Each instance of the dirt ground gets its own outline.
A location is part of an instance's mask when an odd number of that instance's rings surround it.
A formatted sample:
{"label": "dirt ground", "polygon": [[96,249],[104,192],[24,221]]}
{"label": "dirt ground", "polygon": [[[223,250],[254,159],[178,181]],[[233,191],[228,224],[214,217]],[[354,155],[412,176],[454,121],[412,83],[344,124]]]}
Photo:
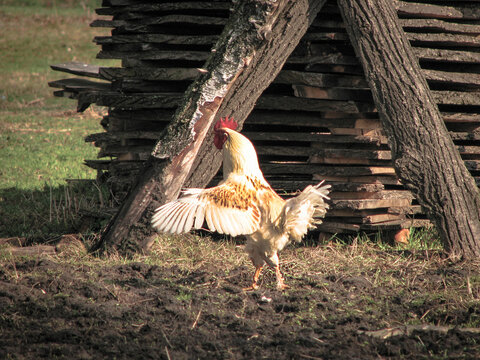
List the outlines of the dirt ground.
{"label": "dirt ground", "polygon": [[[147,261],[104,263],[100,261],[66,261],[53,256],[33,258],[5,258],[0,269],[0,359],[68,358],[73,359],[362,359],[397,358],[417,359],[428,358],[471,359],[480,358],[480,333],[474,327],[480,322],[479,291],[479,273],[469,267],[424,259],[424,255],[381,253],[383,263],[369,264],[369,255],[338,258],[344,250],[288,249],[284,274],[291,289],[281,292],[275,291],[273,274],[268,271],[259,290],[247,293],[241,290],[249,281],[253,269],[245,264],[231,268],[206,265],[189,272],[174,265],[158,266]],[[308,253],[321,264],[330,259],[344,264],[334,269],[328,265],[316,272],[288,265],[288,257],[302,256],[305,260]],[[395,327],[397,334],[387,331],[379,334],[374,331]],[[407,324],[412,324],[410,331],[405,332]]]}

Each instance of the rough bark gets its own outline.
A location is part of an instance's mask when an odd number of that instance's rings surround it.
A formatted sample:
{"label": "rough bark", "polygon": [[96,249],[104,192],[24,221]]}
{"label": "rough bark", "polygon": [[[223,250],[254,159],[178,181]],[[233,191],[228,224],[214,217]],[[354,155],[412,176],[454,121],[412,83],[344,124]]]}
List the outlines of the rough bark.
{"label": "rough bark", "polygon": [[188,90],[172,121],[167,128],[164,135],[158,142],[139,176],[135,185],[106,229],[98,243],[93,246],[93,251],[113,250],[123,252],[140,249],[136,240],[129,237],[130,230],[137,222],[148,223],[149,213],[152,208],[176,198],[200,152],[202,161],[207,163],[194,178],[197,183],[213,176],[220,165],[211,161],[216,155],[210,142],[203,142],[215,119],[225,115],[234,116],[241,124],[253,107],[257,98],[275,77],[290,54],[296,46],[325,1],[318,0],[284,1],[252,0],[237,2],[230,18],[226,26],[205,66],[205,73],[195,81]]}
{"label": "rough bark", "polygon": [[437,106],[420,69],[418,62],[398,22],[397,16],[389,0],[338,0],[339,5],[347,30],[356,52],[361,61],[386,133],[388,137],[397,174],[405,185],[411,190],[419,202],[426,210],[431,220],[436,226],[447,251],[454,257],[472,258],[480,256],[480,200],[479,191],[472,177],[466,168],[448,133]]}

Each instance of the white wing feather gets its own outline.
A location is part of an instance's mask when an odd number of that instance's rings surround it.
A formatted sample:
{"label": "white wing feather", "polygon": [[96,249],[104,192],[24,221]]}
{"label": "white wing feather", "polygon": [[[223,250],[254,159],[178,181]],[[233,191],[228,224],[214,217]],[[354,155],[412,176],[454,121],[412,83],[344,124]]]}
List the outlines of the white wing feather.
{"label": "white wing feather", "polygon": [[245,186],[229,182],[210,189],[186,189],[177,200],[168,203],[156,209],[152,219],[152,226],[159,231],[178,234],[187,232],[193,229],[201,229],[205,220],[210,230],[234,236],[253,233],[259,228],[260,216],[258,207],[255,202],[254,189],[245,190]]}
{"label": "white wing feather", "polygon": [[314,217],[324,217],[329,205],[323,201],[330,198],[326,195],[328,195],[331,185],[323,185],[324,181],[314,186],[309,185],[297,196],[287,200],[283,210],[282,219],[283,228],[286,229],[292,239],[300,241],[309,229],[316,227],[313,225],[322,222]]}

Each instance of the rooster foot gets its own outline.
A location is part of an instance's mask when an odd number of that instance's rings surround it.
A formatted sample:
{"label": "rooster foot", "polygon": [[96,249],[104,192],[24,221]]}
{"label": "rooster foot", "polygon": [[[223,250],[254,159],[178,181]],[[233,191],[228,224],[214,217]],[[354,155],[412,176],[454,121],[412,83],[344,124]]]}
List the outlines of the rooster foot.
{"label": "rooster foot", "polygon": [[259,285],[255,283],[254,282],[251,286],[241,289],[246,292],[250,291],[254,291],[258,289],[259,287]]}
{"label": "rooster foot", "polygon": [[285,290],[290,289],[290,286],[282,282],[277,284],[277,289],[278,291],[282,291]]}

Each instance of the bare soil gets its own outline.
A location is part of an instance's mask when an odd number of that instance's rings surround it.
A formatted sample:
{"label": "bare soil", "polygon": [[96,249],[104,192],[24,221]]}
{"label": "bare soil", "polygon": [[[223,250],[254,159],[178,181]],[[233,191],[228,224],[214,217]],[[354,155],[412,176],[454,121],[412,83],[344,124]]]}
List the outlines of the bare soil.
{"label": "bare soil", "polygon": [[[284,268],[285,277],[291,289],[279,293],[274,287],[273,273],[266,272],[260,290],[246,293],[241,288],[249,284],[252,268],[246,265],[229,268],[229,264],[208,264],[190,271],[173,265],[161,266],[142,261],[67,261],[58,257],[23,258],[5,257],[0,270],[0,359],[68,358],[73,359],[362,359],[397,358],[416,359],[429,358],[472,359],[480,357],[480,334],[473,329],[480,321],[478,268],[465,264],[452,264],[447,261],[426,259],[425,254],[393,253],[377,250],[368,253],[347,257],[343,253],[352,251],[347,247],[336,249],[326,247],[320,250],[309,248],[287,250],[286,259],[315,252],[311,258],[320,262],[333,261],[323,267],[314,264],[319,271],[286,264]],[[443,331],[419,328],[408,333],[389,336],[373,336],[369,332],[387,328],[403,329],[405,324],[426,324],[440,326]]]}

